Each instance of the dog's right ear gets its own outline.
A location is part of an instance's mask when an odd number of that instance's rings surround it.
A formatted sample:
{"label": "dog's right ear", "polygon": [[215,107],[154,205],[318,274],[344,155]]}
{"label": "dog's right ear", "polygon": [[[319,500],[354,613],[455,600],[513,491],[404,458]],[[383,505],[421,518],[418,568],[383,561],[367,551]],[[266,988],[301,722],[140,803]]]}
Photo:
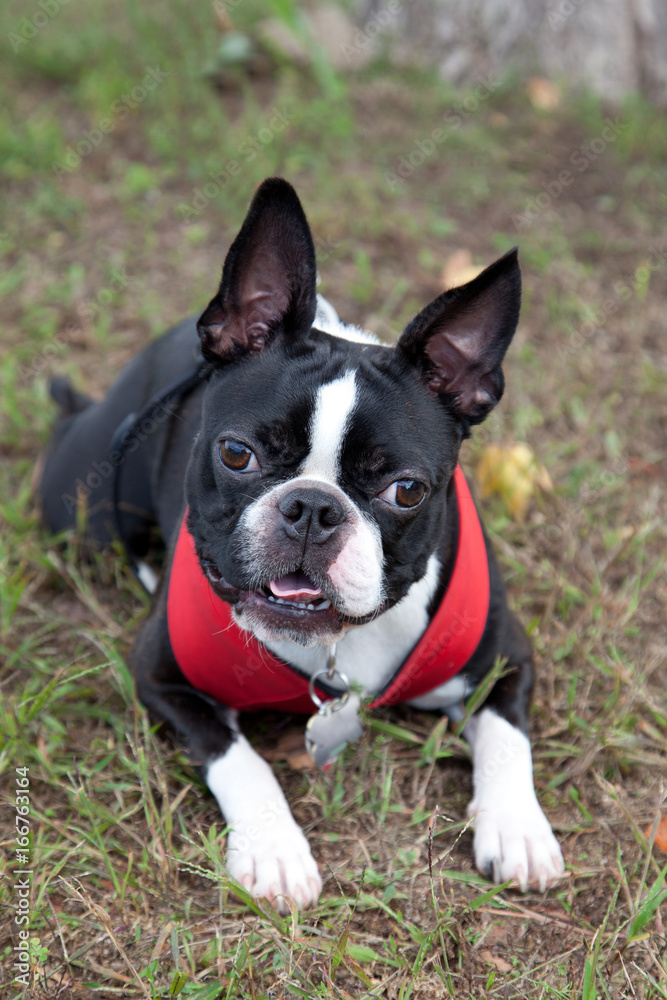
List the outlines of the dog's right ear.
{"label": "dog's right ear", "polygon": [[241,229],[229,250],[225,261],[219,290],[200,318],[197,325],[203,355],[207,361],[219,365],[247,353],[259,353],[280,332],[296,337],[311,328],[316,313],[316,257],[311,232],[301,204],[292,186],[282,178],[269,178],[259,186]]}
{"label": "dog's right ear", "polygon": [[480,423],[499,401],[503,394],[504,384],[502,362],[518,323],[521,294],[521,280],[517,251],[515,247],[465,285],[443,292],[408,324],[397,344],[397,351],[416,369],[427,388],[442,399],[466,425]]}

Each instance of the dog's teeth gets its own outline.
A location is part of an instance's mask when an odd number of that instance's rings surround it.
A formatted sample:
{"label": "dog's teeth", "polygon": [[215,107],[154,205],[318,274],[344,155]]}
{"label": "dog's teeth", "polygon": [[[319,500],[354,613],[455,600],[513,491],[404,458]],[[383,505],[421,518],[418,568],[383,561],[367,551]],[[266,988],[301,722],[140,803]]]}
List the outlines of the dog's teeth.
{"label": "dog's teeth", "polygon": [[266,599],[272,603],[297,608],[301,610],[316,611],[326,610],[331,606],[331,602],[327,599],[318,599],[317,603],[312,603],[298,602],[278,597],[272,594],[265,594]]}

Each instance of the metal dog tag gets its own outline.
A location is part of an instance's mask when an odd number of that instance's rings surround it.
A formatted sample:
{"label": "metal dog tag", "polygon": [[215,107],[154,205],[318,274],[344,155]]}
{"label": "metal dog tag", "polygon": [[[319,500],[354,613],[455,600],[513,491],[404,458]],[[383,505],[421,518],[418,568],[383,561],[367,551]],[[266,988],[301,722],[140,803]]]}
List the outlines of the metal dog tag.
{"label": "metal dog tag", "polygon": [[305,741],[307,750],[317,766],[326,771],[348,744],[359,739],[364,729],[358,714],[362,699],[356,692],[348,691],[340,697],[321,704],[317,713],[310,718],[306,726]]}

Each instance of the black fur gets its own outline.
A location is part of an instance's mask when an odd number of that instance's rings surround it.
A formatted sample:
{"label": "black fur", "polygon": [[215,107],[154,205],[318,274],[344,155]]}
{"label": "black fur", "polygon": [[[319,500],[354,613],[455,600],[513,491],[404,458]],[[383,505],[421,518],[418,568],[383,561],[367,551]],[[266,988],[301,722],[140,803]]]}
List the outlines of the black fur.
{"label": "black fur", "polygon": [[[89,540],[107,546],[114,534],[112,477],[118,474],[123,535],[137,552],[145,548],[156,525],[168,549],[172,546],[188,500],[190,529],[201,557],[218,570],[222,595],[234,603],[240,592],[257,586],[239,543],[239,520],[247,504],[273,486],[292,478],[308,453],[308,423],[317,388],[354,365],[361,391],[341,456],[342,488],[359,510],[378,524],[382,535],[387,586],[383,611],[400,600],[421,576],[435,547],[443,567],[439,594],[446,587],[457,537],[456,505],[451,502],[451,481],[462,440],[501,398],[504,384],[501,363],[516,327],[520,302],[520,273],[514,249],[465,286],[440,295],[408,325],[395,350],[335,338],[312,327],[316,309],[314,249],[306,218],[294,191],[284,180],[272,179],[261,186],[226,260],[219,290],[199,320],[183,322],[137,356],[101,402],[90,402],[59,380],[52,391],[64,412],[47,455],[40,493],[46,523],[53,532],[73,527],[84,504]],[[199,765],[222,754],[234,736],[228,711],[188,685],[173,657],[165,624],[169,559],[152,612],[137,637],[131,657],[139,695],[156,717],[170,723]],[[502,655],[513,672],[495,685],[487,704],[525,732],[533,665],[528,640],[508,609],[501,577],[490,551],[492,598],[486,631],[466,672],[477,683]],[[114,432],[128,413],[137,412],[168,383],[191,367],[199,343],[209,366],[208,377],[133,436],[119,460],[111,447]],[[302,566],[317,581],[342,542],[337,524],[304,564],[302,536],[287,531],[268,570],[279,575]],[[377,495],[398,476],[414,478],[426,485],[426,501],[415,509],[391,510]],[[227,438],[242,442],[261,458],[262,475],[234,476],[219,460],[219,444]]]}

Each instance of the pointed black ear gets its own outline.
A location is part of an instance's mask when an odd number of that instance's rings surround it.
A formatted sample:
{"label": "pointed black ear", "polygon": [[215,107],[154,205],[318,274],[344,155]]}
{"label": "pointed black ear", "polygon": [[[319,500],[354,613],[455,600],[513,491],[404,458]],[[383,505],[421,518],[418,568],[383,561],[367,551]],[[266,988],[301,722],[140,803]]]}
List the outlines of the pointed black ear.
{"label": "pointed black ear", "polygon": [[240,231],[229,250],[225,261],[219,290],[200,318],[197,325],[203,356],[218,365],[244,353],[258,353],[279,331],[296,336],[311,329],[316,310],[316,263],[314,246],[308,223],[296,193],[290,184],[281,178],[269,178],[259,186]]}
{"label": "pointed black ear", "polygon": [[482,421],[501,398],[505,386],[501,363],[517,326],[521,296],[521,282],[517,248],[514,248],[467,284],[445,292],[428,305],[406,328],[397,345],[397,349],[416,368],[430,389],[445,398],[453,411],[473,424]]}

